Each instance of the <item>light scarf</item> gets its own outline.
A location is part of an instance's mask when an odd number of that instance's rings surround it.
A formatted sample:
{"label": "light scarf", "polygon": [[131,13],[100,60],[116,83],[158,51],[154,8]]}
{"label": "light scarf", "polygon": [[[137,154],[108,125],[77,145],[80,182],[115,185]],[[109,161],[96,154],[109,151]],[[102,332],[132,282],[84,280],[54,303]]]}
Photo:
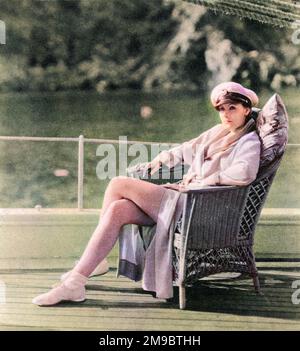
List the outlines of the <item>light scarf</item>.
{"label": "light scarf", "polygon": [[[256,129],[256,124],[252,117],[245,124],[244,126],[238,128],[234,131],[230,131],[230,129],[221,124],[219,129],[216,130],[208,139],[204,141],[199,144],[197,139],[193,142],[192,146],[194,162],[192,162],[191,166],[188,171],[183,177],[183,180],[178,182],[183,184],[187,184],[194,179],[198,175],[199,177],[199,170],[202,169],[203,162],[210,159],[213,155],[219,153],[218,158],[221,158],[223,153],[234,146],[239,140],[242,136]],[[200,147],[200,155],[199,152],[198,147]]]}
{"label": "light scarf", "polygon": [[[254,120],[251,117],[245,124],[244,126],[238,128],[234,131],[231,132],[229,128],[222,126],[217,132],[202,145],[204,152],[204,160],[209,159],[213,155],[220,152],[225,152],[229,148],[233,147],[242,136],[254,130],[256,125]],[[193,148],[194,148],[198,145],[194,143]]]}

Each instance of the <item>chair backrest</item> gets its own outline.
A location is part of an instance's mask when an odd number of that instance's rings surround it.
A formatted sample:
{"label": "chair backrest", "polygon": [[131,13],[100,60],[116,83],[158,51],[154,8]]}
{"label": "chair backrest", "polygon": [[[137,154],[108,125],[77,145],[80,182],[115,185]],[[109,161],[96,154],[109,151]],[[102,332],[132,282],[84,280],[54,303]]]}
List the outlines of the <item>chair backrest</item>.
{"label": "chair backrest", "polygon": [[265,167],[259,171],[258,175],[255,181],[250,184],[247,198],[243,214],[241,221],[240,230],[238,237],[238,241],[244,240],[253,242],[254,232],[260,216],[263,207],[270,189],[276,173],[279,167],[283,154],[277,158],[266,168]]}
{"label": "chair backrest", "polygon": [[274,94],[260,111],[254,111],[258,114],[254,117],[256,120],[257,132],[260,137],[262,145],[260,165],[256,180],[249,185],[249,191],[241,221],[240,230],[238,237],[240,241],[244,240],[253,242],[254,231],[271,186],[282,159],[285,152],[288,138],[288,117],[287,112],[282,100],[278,94]]}

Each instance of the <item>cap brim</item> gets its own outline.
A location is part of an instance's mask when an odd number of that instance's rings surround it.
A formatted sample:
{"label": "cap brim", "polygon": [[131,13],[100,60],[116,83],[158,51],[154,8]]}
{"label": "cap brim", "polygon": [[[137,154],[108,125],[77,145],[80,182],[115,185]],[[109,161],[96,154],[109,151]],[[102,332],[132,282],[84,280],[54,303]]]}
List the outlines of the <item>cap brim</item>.
{"label": "cap brim", "polygon": [[214,106],[216,109],[222,105],[228,103],[239,103],[241,102],[236,100],[230,99],[224,99],[222,100],[218,103],[215,105]]}

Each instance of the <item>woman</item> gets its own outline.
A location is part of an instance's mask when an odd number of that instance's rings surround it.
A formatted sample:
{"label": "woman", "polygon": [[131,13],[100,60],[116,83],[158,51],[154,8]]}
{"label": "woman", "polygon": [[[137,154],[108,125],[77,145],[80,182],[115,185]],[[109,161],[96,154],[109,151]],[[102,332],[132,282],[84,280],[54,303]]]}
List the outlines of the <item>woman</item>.
{"label": "woman", "polygon": [[[89,277],[99,263],[104,260],[114,246],[125,224],[131,224],[151,226],[157,223],[157,230],[155,236],[160,240],[167,230],[165,220],[163,226],[159,226],[161,219],[161,213],[167,210],[170,219],[176,210],[176,217],[182,210],[182,201],[178,201],[187,188],[218,184],[231,185],[247,185],[255,179],[259,168],[260,150],[260,140],[255,131],[255,122],[250,118],[251,108],[258,104],[258,97],[254,92],[235,82],[226,82],[215,87],[211,94],[212,105],[217,109],[222,123],[215,126],[194,139],[168,151],[161,152],[152,162],[143,167],[150,168],[153,175],[162,163],[171,167],[183,161],[191,166],[181,183],[158,185],[138,179],[127,177],[116,177],[111,180],[106,190],[101,211],[101,219],[92,236],[81,258],[74,268],[66,275],[61,283],[48,292],[33,299],[33,303],[39,305],[52,305],[62,301],[85,301],[85,285]],[[165,272],[159,270],[154,274],[168,277],[163,282],[171,279],[170,264],[163,266]],[[146,290],[155,290],[155,283],[152,273],[148,275],[153,277],[143,285]],[[170,297],[170,282],[168,288],[158,293],[157,297]],[[167,209],[170,203],[169,198],[174,206],[172,211]],[[162,243],[166,241],[156,241]]]}

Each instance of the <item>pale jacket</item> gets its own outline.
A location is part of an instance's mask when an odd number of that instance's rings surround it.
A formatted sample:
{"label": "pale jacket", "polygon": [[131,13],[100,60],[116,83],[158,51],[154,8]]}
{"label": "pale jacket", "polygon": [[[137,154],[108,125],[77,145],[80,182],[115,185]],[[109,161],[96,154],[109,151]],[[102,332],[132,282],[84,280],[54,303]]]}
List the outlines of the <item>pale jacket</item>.
{"label": "pale jacket", "polygon": [[218,124],[195,138],[167,151],[160,153],[167,155],[169,161],[164,163],[169,167],[176,166],[178,163],[183,162],[190,166],[186,176],[194,175],[191,187],[199,187],[207,185],[238,185],[242,186],[251,183],[256,177],[259,168],[261,148],[261,143],[256,130],[244,135],[223,152],[214,154],[208,159],[204,160],[204,151],[201,146],[211,139],[213,135],[221,129],[222,125]]}
{"label": "pale jacket", "polygon": [[[117,276],[123,275],[136,281],[143,279],[142,289],[156,292],[156,298],[173,298],[172,244],[175,226],[182,213],[186,194],[167,188],[161,202],[157,224],[152,227],[152,239],[147,249],[141,237],[141,227],[133,224],[123,226],[119,238],[119,263]],[[211,158],[204,161],[202,147],[195,149],[192,145],[204,143],[221,127],[220,123],[197,137],[170,150],[166,151],[170,157],[168,164],[169,168],[183,161],[191,165],[187,174],[195,177],[188,187],[199,187],[209,185],[236,185],[240,186],[247,185],[254,181],[258,172],[261,148],[259,137],[255,131],[245,134],[223,153],[216,153]]]}

